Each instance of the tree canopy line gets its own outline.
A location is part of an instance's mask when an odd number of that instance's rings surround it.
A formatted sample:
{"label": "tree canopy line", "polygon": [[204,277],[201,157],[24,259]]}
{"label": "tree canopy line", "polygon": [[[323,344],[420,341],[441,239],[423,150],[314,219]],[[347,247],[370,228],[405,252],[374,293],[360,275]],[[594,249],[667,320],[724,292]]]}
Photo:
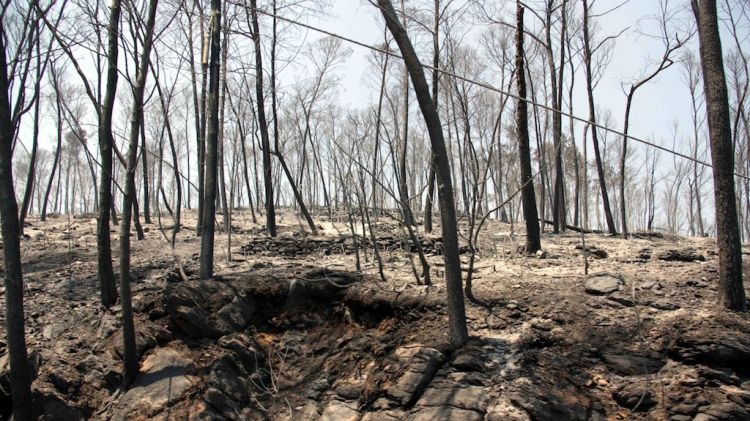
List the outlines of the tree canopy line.
{"label": "tree canopy line", "polygon": [[[3,239],[7,342],[10,356],[14,415],[19,420],[31,418],[30,384],[24,328],[21,246],[25,218],[34,213],[44,220],[52,213],[96,213],[98,273],[102,306],[122,305],[125,387],[138,373],[130,284],[131,224],[142,239],[142,226],[164,210],[171,216],[171,245],[180,233],[201,236],[200,279],[212,279],[216,235],[227,235],[227,256],[231,259],[232,216],[249,212],[253,222],[263,221],[266,236],[277,236],[276,209],[293,206],[312,234],[319,232],[314,218],[343,210],[356,241],[355,224],[361,224],[363,236],[377,237],[371,221],[386,213],[402,222],[407,235],[416,243],[422,271],[413,270],[418,283],[431,284],[430,268],[421,250],[418,230],[433,232],[433,213],[440,215],[451,343],[458,347],[467,340],[464,293],[471,297],[471,272],[462,280],[458,239],[463,238],[473,249],[486,218],[524,225],[527,254],[542,249],[541,232],[604,230],[627,237],[634,230],[666,229],[695,236],[716,235],[720,260],[718,303],[729,310],[747,310],[742,281],[741,243],[750,236],[750,177],[749,66],[743,42],[750,27],[750,3],[716,0],[660,1],[647,37],[659,41],[662,56],[644,63],[641,73],[622,83],[625,111],[621,130],[612,130],[616,118],[599,104],[596,89],[623,33],[608,33],[597,24],[610,6],[590,0],[551,0],[515,3],[515,8],[489,2],[438,0],[378,0],[369,4],[382,18],[382,41],[370,49],[366,82],[377,93],[376,100],[353,110],[337,103],[338,69],[354,48],[368,46],[331,33],[310,43],[302,39],[303,21],[330,13],[330,5],[317,1],[247,0],[176,1],[172,0],[114,0],[108,4],[83,0],[3,2],[0,23],[0,209]],[[630,111],[643,101],[638,90],[667,72],[683,81],[692,101],[689,129],[675,127],[672,147],[635,146],[629,134]],[[196,208],[198,219],[195,227],[182,224],[182,210]],[[115,276],[110,228],[119,227]],[[585,93],[586,109],[574,108],[576,91]],[[52,150],[41,147],[43,135],[52,137]],[[456,224],[461,217],[469,221],[467,233]],[[485,23],[485,30],[468,29],[472,23]],[[372,251],[384,275],[375,241]],[[713,199],[707,184],[713,179]],[[461,42],[470,35],[476,43]]]}

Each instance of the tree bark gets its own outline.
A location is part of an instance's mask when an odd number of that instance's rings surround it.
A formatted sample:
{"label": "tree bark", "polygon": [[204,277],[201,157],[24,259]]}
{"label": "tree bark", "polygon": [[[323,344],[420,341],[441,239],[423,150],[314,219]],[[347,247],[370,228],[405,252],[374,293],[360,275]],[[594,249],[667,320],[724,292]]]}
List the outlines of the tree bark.
{"label": "tree bark", "polygon": [[99,211],[97,225],[97,236],[98,276],[101,292],[101,302],[104,307],[108,308],[115,303],[117,295],[111,256],[111,241],[109,227],[110,213],[114,205],[112,198],[112,192],[113,148],[114,140],[112,132],[112,119],[118,79],[118,71],[117,67],[119,47],[119,24],[121,12],[121,0],[113,0],[110,9],[110,17],[108,28],[106,91],[101,107],[99,126],[99,146],[101,163],[99,197]]}
{"label": "tree bark", "polygon": [[205,194],[203,200],[203,210],[200,261],[200,279],[213,279],[213,267],[215,220],[217,185],[217,177],[218,167],[217,163],[219,118],[220,60],[221,10],[221,0],[211,0],[210,47],[210,77],[208,95],[208,112],[206,140]]}
{"label": "tree bark", "polygon": [[140,61],[133,90],[133,104],[130,125],[129,147],[126,158],[125,190],[123,200],[122,220],[120,226],[119,244],[120,248],[120,295],[122,311],[123,346],[123,361],[124,365],[123,382],[127,387],[138,373],[138,361],[136,350],[135,330],[132,303],[132,293],[130,283],[130,233],[131,213],[136,207],[135,173],[137,164],[139,139],[143,116],[144,95],[150,60],[150,54],[153,43],[153,36],[158,0],[150,0]]}
{"label": "tree bark", "polygon": [[718,301],[721,306],[731,311],[747,311],[747,306],[742,275],[742,257],[734,181],[734,159],[731,132],[729,104],[715,1],[707,0],[691,0],[691,5],[697,22],[700,44],[700,52],[703,74],[714,180],[714,189],[716,212],[717,242],[719,250],[719,290]]}
{"label": "tree bark", "polygon": [[[40,220],[45,222],[47,214],[47,209],[49,198],[59,163],[61,154],[62,144],[62,111],[60,94],[58,86],[58,81],[55,68],[52,65],[51,70],[55,95],[56,128],[57,143],[55,155],[50,173],[49,179],[43,200]],[[95,178],[92,182],[96,183]]]}
{"label": "tree bark", "polygon": [[12,397],[13,419],[21,421],[32,420],[31,391],[31,374],[29,370],[25,337],[23,296],[24,292],[22,273],[18,211],[12,176],[12,145],[14,137],[8,90],[8,65],[6,57],[5,28],[0,20],[0,216],[3,242],[6,314],[5,315],[7,342],[10,363],[11,377],[10,392]]}
{"label": "tree bark", "polygon": [[517,25],[516,34],[516,76],[519,99],[516,105],[516,118],[517,134],[521,171],[522,201],[526,230],[526,253],[534,253],[541,248],[539,217],[538,217],[531,164],[531,155],[529,143],[528,120],[528,106],[526,100],[526,88],[523,37],[523,18],[524,10],[519,1],[516,12]]}
{"label": "tree bark", "polygon": [[457,227],[449,162],[442,130],[440,119],[429,91],[428,85],[420,62],[404,29],[400,24],[390,0],[377,0],[387,26],[398,44],[408,68],[412,82],[428,131],[437,168],[438,188],[443,236],[443,249],[446,273],[446,286],[448,298],[449,336],[450,343],[457,347],[462,346],[468,339],[459,255]]}
{"label": "tree bark", "polygon": [[[40,47],[40,41],[38,38],[36,44],[36,71],[33,96],[32,100],[34,103],[34,112],[32,134],[32,147],[26,184],[19,217],[19,224],[20,234],[23,235],[24,231],[24,222],[28,213],[35,184],[37,154],[38,150],[40,122],[40,107],[41,103],[40,94],[41,83],[43,68]],[[37,24],[37,37],[39,30],[39,24]],[[44,64],[46,67],[47,58]]]}
{"label": "tree bark", "polygon": [[[440,62],[439,29],[440,29],[440,0],[434,0],[434,16],[433,35],[433,56],[432,87],[432,95],[436,110],[439,112],[439,73],[438,69]],[[436,179],[434,157],[430,156],[429,171],[428,178],[427,193],[424,210],[424,229],[426,233],[431,233],[433,229],[432,213]]]}
{"label": "tree bark", "polygon": [[591,67],[592,53],[590,46],[589,25],[589,11],[588,0],[583,0],[583,27],[584,59],[586,74],[587,95],[588,97],[590,126],[600,187],[602,202],[609,233],[613,235],[617,234],[616,224],[615,224],[611,210],[609,198],[607,191],[605,174],[601,157],[596,124],[596,111],[594,102],[593,91],[592,71]]}
{"label": "tree bark", "polygon": [[269,136],[264,106],[263,80],[262,63],[262,54],[258,21],[257,14],[257,0],[251,0],[252,31],[252,35],[255,51],[256,73],[256,86],[257,112],[259,127],[261,135],[265,197],[266,213],[266,227],[269,236],[274,237],[277,235],[277,231],[275,217],[275,209],[272,173],[271,154]]}

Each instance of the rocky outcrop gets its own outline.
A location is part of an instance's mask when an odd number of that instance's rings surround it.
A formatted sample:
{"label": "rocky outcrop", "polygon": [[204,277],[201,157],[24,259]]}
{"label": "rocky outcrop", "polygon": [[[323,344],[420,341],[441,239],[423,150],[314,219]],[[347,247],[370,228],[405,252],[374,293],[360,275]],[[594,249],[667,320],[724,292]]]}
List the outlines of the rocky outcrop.
{"label": "rocky outcrop", "polygon": [[585,282],[585,291],[590,294],[597,295],[606,295],[618,290],[624,281],[621,277],[607,273],[603,273],[599,274],[595,274],[588,277]]}
{"label": "rocky outcrop", "polygon": [[195,386],[199,383],[199,378],[196,374],[196,364],[183,353],[173,348],[157,348],[143,361],[141,369],[133,384],[120,400],[112,418],[114,420],[146,420],[162,412],[174,403],[180,400]]}

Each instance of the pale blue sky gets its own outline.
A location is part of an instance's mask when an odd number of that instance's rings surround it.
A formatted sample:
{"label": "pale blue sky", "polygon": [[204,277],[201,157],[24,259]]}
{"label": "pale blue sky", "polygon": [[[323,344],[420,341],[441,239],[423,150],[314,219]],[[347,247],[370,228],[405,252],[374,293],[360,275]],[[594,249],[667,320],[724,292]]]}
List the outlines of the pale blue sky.
{"label": "pale blue sky", "polygon": [[[601,27],[599,37],[615,34],[626,28],[630,28],[618,38],[614,54],[603,78],[596,89],[597,106],[611,110],[616,122],[615,128],[621,130],[625,100],[621,84],[639,75],[646,61],[659,59],[662,53],[660,41],[638,35],[637,27],[650,32],[656,29],[653,23],[644,22],[644,18],[658,12],[658,3],[653,0],[631,0],[626,4],[598,20]],[[634,100],[631,116],[630,134],[647,139],[653,136],[659,141],[671,145],[673,121],[677,120],[684,128],[686,136],[689,130],[690,112],[689,94],[681,78],[681,67],[677,63],[653,81],[639,89]],[[309,24],[322,26],[327,30],[373,45],[382,41],[382,28],[376,19],[378,12],[375,7],[363,0],[334,0],[331,16],[321,20],[310,20]],[[366,58],[369,52],[359,46],[351,46],[353,53],[339,69],[341,103],[356,107],[365,105],[362,97],[372,98],[376,93],[363,82],[364,75],[370,71]],[[588,114],[583,81],[577,79],[575,114],[585,118]],[[685,6],[680,18],[689,25],[691,16],[687,0],[671,0],[675,6]],[[608,9],[621,2],[612,0],[601,0],[595,3],[594,13]],[[695,49],[695,39],[686,48]],[[318,38],[317,34],[310,34],[310,39]],[[425,56],[422,60],[429,60],[431,56]],[[527,23],[532,19],[527,13]],[[577,76],[582,76],[582,68]]]}

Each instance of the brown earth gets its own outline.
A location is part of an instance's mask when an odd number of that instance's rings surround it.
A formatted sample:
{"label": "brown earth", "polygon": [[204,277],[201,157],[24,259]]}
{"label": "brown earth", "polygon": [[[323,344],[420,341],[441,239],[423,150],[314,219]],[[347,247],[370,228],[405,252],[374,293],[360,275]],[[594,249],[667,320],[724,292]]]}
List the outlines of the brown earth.
{"label": "brown earth", "polygon": [[[198,239],[189,227],[179,234],[174,256],[156,224],[147,226],[144,241],[133,241],[133,283],[141,372],[129,391],[120,391],[119,307],[105,310],[97,303],[95,219],[56,217],[42,223],[32,217],[22,244],[26,290],[27,339],[39,372],[34,383],[36,408],[42,419],[113,419],[458,420],[601,420],[605,419],[750,420],[750,317],[724,312],[716,307],[717,259],[714,240],[653,235],[627,240],[587,233],[585,253],[580,234],[544,235],[545,252],[531,257],[517,252],[524,239],[510,233],[510,226],[492,221],[482,233],[474,278],[474,294],[483,304],[467,304],[471,340],[459,350],[448,347],[439,237],[425,236],[435,286],[418,286],[412,274],[409,243],[397,225],[382,217],[377,226],[388,282],[380,282],[370,247],[360,257],[364,271],[356,274],[354,248],[345,221],[319,217],[321,236],[302,235],[298,218],[289,212],[281,214],[280,240],[268,240],[243,211],[234,214],[231,262],[227,262],[226,233],[217,238],[215,281],[196,281]],[[0,389],[7,390],[7,363],[0,357]],[[0,390],[0,410],[6,418],[10,401]],[[178,274],[175,255],[188,274],[187,282]],[[750,270],[746,251],[745,274]],[[586,259],[590,275],[583,274]],[[7,351],[0,341],[0,356]]]}

